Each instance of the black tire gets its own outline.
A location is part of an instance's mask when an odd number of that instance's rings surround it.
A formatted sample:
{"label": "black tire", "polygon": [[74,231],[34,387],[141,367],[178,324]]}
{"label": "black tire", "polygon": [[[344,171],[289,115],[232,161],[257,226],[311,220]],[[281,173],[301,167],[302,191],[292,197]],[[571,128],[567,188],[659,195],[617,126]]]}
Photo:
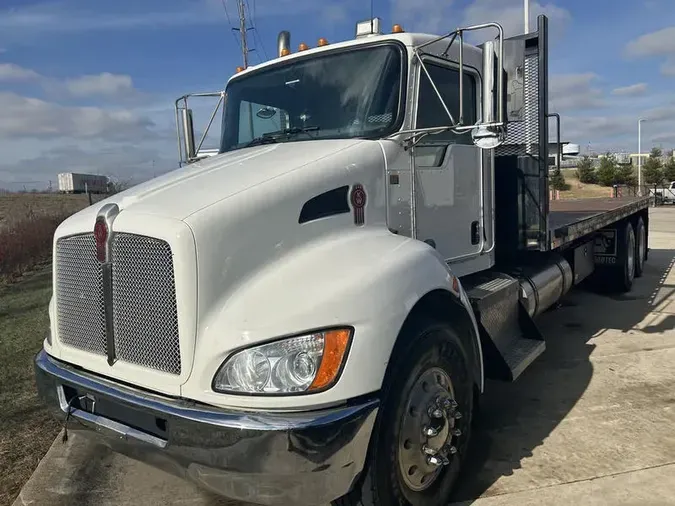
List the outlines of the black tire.
{"label": "black tire", "polygon": [[[382,403],[371,441],[366,467],[362,477],[350,493],[334,502],[334,506],[446,506],[449,502],[450,496],[468,449],[473,407],[473,382],[469,343],[463,342],[457,332],[445,323],[427,319],[407,327],[411,329],[400,337],[409,345],[399,348],[384,386]],[[401,446],[401,433],[405,413],[419,413],[405,418],[409,424],[419,417],[421,434],[421,426],[427,422],[427,409],[413,409],[418,397],[411,397],[412,392],[428,392],[432,396],[436,395],[422,380],[435,371],[444,372],[447,376],[432,376],[439,379],[433,388],[446,384],[444,378],[449,377],[457,407],[448,411],[455,414],[443,417],[444,422],[460,431],[461,435],[448,435],[447,444],[458,450],[452,455],[448,455],[449,464],[437,468],[437,474],[431,477],[425,490],[416,491],[407,485],[401,467],[411,458],[420,459],[416,449],[421,448],[421,442],[415,442],[412,447],[408,447],[409,439]],[[426,477],[425,467],[410,466]],[[405,409],[411,399],[415,399],[409,409]],[[462,417],[456,416],[458,410]]]}
{"label": "black tire", "polygon": [[642,276],[644,271],[644,265],[647,255],[647,242],[646,229],[642,217],[639,217],[635,226],[635,240],[636,244],[635,265],[635,277],[637,278]]}
{"label": "black tire", "polygon": [[620,246],[622,249],[620,256],[622,260],[620,265],[613,269],[613,275],[614,285],[618,291],[624,293],[629,292],[632,288],[635,275],[635,254],[636,250],[635,243],[635,232],[633,226],[630,222],[626,222],[624,231],[622,235],[622,242]]}

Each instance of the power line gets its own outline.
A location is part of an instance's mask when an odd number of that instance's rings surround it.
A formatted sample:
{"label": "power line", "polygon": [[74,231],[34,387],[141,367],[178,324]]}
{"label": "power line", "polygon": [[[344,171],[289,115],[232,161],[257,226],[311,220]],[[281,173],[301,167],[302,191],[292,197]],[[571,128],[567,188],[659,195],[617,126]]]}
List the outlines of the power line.
{"label": "power line", "polygon": [[[248,13],[249,14],[251,29],[253,31],[254,41],[257,40],[256,47],[259,43],[259,45],[262,50],[266,60],[269,59],[264,43],[257,28],[256,6],[256,2],[254,0],[253,5],[253,13],[251,13],[251,9],[250,5],[249,0],[245,0]],[[261,62],[264,61],[258,52],[258,57]],[[257,50],[257,47],[254,49]]]}
{"label": "power line", "polygon": [[221,3],[223,7],[230,29],[230,33],[231,33],[237,45],[241,48],[239,39],[238,39],[234,33],[235,30],[237,30],[232,23],[231,19],[229,15],[227,7],[226,0],[221,0]]}

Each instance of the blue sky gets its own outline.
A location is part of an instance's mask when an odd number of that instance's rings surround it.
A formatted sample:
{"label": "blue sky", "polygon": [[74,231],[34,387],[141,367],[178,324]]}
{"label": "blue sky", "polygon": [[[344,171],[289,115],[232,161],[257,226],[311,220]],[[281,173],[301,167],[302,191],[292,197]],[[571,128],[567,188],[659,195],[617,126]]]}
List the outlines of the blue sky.
{"label": "blue sky", "polygon": [[[60,172],[71,170],[106,174],[125,179],[142,180],[177,166],[172,109],[174,99],[186,92],[220,90],[241,60],[240,48],[228,20],[236,24],[236,0],[156,0],[103,2],[92,0],[3,0],[0,15],[0,187],[45,187]],[[662,145],[664,149],[675,147],[675,0],[531,0],[532,18],[542,11],[549,16],[552,33],[550,71],[551,109],[563,114],[563,139],[597,150],[637,150],[637,117],[646,117],[649,121],[643,124],[643,146]],[[253,64],[273,56],[278,31],[290,30],[294,48],[301,40],[313,45],[320,36],[335,41],[353,38],[354,22],[370,17],[369,3],[352,0],[248,0],[249,15],[256,30],[249,33]],[[439,33],[463,25],[489,21],[500,21],[509,35],[522,32],[522,0],[374,0],[374,10],[388,28],[394,21],[411,30]]]}

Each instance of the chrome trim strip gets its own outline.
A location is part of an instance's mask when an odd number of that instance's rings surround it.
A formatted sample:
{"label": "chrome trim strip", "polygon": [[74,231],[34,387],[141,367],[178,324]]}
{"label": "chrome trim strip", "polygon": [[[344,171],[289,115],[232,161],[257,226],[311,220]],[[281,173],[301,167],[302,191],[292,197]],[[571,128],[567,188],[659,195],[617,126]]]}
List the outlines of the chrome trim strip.
{"label": "chrome trim strip", "polygon": [[114,365],[116,359],[114,332],[113,305],[113,297],[112,288],[113,284],[112,267],[112,263],[106,263],[101,266],[102,270],[102,277],[103,293],[105,320],[105,334],[107,361],[110,366]]}
{"label": "chrome trim strip", "polygon": [[114,365],[115,359],[115,348],[114,335],[113,310],[112,253],[111,249],[113,234],[114,234],[112,226],[115,219],[120,212],[118,205],[114,203],[109,203],[102,206],[97,213],[96,221],[104,220],[107,230],[107,235],[105,245],[105,261],[102,265],[102,285],[104,302],[105,322],[105,334],[107,361],[110,366]]}
{"label": "chrome trim strip", "polygon": [[84,421],[95,425],[125,439],[132,438],[151,444],[162,449],[167,446],[167,441],[128,426],[105,417],[70,407],[68,405],[62,384],[57,387],[57,394],[61,410],[66,414],[70,411],[70,417]]}
{"label": "chrome trim strip", "polygon": [[308,428],[329,424],[360,413],[376,410],[380,404],[378,399],[367,400],[357,405],[342,406],[310,412],[291,412],[281,413],[257,411],[224,411],[214,407],[203,405],[198,405],[194,402],[160,396],[110,381],[76,369],[52,358],[43,349],[37,355],[35,361],[36,366],[47,374],[67,384],[74,385],[87,392],[94,392],[108,397],[115,401],[154,412],[187,420],[219,427],[268,431],[273,431]]}

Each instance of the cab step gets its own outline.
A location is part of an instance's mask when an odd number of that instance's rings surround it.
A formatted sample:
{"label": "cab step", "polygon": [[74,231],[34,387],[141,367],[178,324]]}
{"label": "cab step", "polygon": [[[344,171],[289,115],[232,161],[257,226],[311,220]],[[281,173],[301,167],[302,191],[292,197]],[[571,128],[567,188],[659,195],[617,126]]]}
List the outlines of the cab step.
{"label": "cab step", "polygon": [[462,280],[472,305],[480,331],[486,378],[508,381],[515,381],[532,362],[545,351],[545,340],[536,325],[520,301],[520,284],[517,279],[500,272],[485,272]]}

